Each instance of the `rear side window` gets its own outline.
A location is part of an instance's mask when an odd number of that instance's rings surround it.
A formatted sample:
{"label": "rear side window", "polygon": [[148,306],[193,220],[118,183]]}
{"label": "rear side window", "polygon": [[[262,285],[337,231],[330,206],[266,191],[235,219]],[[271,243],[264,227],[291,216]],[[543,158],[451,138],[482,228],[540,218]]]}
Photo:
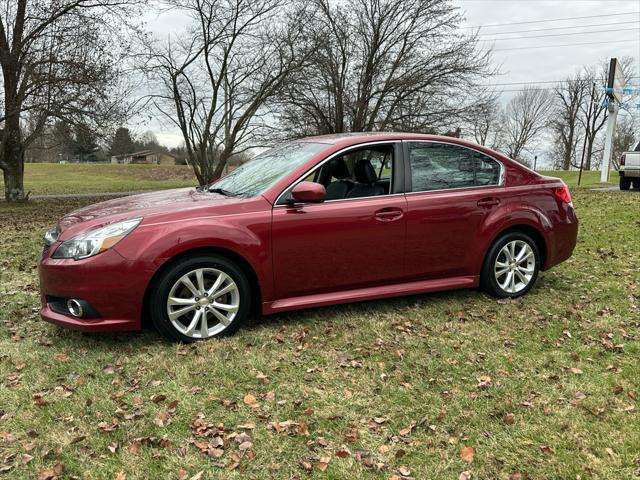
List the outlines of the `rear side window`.
{"label": "rear side window", "polygon": [[410,142],[408,146],[411,169],[412,187],[412,192],[439,190],[482,186],[499,185],[501,168],[499,163],[493,159],[477,151],[464,147],[448,144],[425,142]]}

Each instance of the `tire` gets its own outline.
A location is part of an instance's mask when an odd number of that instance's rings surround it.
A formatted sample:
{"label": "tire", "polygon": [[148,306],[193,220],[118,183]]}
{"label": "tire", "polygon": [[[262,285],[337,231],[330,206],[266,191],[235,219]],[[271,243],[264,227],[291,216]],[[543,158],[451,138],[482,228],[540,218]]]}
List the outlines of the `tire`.
{"label": "tire", "polygon": [[[245,320],[251,310],[251,290],[246,275],[236,264],[225,257],[217,255],[200,255],[181,259],[170,265],[158,280],[150,296],[149,312],[153,323],[157,330],[169,340],[186,343],[234,334]],[[210,291],[216,286],[216,291]]]}
{"label": "tire", "polygon": [[619,182],[619,186],[620,190],[629,190],[631,185],[631,180],[623,176],[620,176]]}
{"label": "tire", "polygon": [[[481,273],[480,286],[486,293],[498,298],[515,298],[526,294],[534,285],[540,269],[540,251],[535,241],[528,235],[521,232],[514,231],[503,235],[494,242],[487,253]],[[508,260],[512,250],[515,251],[516,259],[522,252],[527,256],[515,265]],[[508,279],[514,278],[513,283]],[[502,265],[497,265],[498,260]],[[523,279],[527,279],[526,285]]]}
{"label": "tire", "polygon": [[640,179],[634,179],[632,183],[633,183],[633,188],[637,190],[640,190]]}

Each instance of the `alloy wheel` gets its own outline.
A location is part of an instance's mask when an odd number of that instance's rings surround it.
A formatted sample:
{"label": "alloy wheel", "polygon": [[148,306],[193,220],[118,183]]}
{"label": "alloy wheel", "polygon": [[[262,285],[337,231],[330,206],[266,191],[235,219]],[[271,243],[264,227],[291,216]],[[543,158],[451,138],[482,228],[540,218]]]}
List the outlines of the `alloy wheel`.
{"label": "alloy wheel", "polygon": [[166,303],[167,315],[174,328],[182,334],[195,339],[204,339],[219,334],[233,322],[240,306],[240,296],[238,287],[232,277],[220,270],[213,268],[198,268],[183,275],[175,282],[170,291]]}
{"label": "alloy wheel", "polygon": [[494,266],[494,271],[495,279],[500,288],[506,292],[512,294],[520,292],[528,286],[532,279],[535,273],[535,264],[536,260],[534,251],[528,243],[522,240],[514,240],[505,244],[497,255]]}

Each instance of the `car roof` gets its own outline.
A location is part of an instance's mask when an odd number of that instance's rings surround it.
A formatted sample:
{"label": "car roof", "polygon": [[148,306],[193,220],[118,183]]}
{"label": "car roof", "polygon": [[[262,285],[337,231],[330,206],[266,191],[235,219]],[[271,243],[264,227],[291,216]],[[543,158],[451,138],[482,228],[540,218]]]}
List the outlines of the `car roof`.
{"label": "car roof", "polygon": [[413,133],[393,132],[355,132],[351,133],[343,133],[312,136],[299,139],[296,141],[324,143],[334,145],[341,145],[345,146],[376,141],[411,140],[438,141],[454,143],[476,148],[484,148],[476,144],[456,137],[428,134]]}

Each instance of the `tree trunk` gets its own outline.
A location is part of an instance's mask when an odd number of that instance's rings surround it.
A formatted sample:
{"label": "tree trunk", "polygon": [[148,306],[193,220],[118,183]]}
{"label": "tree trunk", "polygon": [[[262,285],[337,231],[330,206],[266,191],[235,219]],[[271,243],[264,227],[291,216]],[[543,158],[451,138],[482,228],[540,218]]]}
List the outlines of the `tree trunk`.
{"label": "tree trunk", "polygon": [[4,133],[4,137],[1,148],[0,157],[3,162],[3,172],[5,192],[5,198],[7,202],[19,202],[27,200],[24,190],[24,149],[21,143],[19,129],[16,133],[8,124]]}
{"label": "tree trunk", "polygon": [[590,136],[587,141],[587,151],[585,157],[585,161],[584,170],[588,170],[587,171],[591,170],[592,150],[593,148],[594,138]]}
{"label": "tree trunk", "polygon": [[24,193],[23,178],[24,167],[22,163],[20,163],[14,167],[3,171],[5,191],[5,198],[7,202],[19,202],[27,200]]}

